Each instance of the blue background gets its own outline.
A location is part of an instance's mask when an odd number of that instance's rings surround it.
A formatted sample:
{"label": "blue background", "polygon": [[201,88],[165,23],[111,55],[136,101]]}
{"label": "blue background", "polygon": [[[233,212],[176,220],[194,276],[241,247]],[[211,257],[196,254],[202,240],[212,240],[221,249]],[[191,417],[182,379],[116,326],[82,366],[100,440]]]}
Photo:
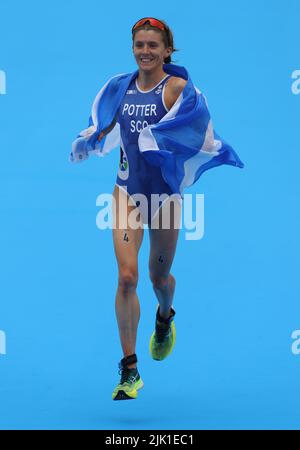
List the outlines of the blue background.
{"label": "blue background", "polygon": [[[299,31],[300,3],[296,0],[186,2],[180,7],[155,1],[147,8],[141,2],[57,1],[48,2],[0,0],[0,67],[7,75],[7,95],[0,95],[0,175],[1,247],[0,327],[7,335],[7,354],[0,356],[0,428],[135,429],[181,429],[300,428],[299,399],[300,356],[291,354],[291,331],[300,328],[299,285],[299,161],[299,126],[300,96],[291,94],[292,72],[299,68]],[[140,371],[145,385],[135,402],[112,402],[111,393],[119,379],[117,365],[122,356],[114,307],[117,271],[110,230],[101,231],[96,228],[96,197],[101,193],[112,192],[118,165],[119,150],[102,159],[92,157],[82,164],[72,165],[67,161],[71,143],[79,131],[86,127],[93,99],[106,80],[115,74],[137,70],[131,48],[131,25],[147,14],[165,19],[174,31],[176,47],[181,50],[173,55],[175,62],[187,68],[193,81],[206,94],[216,130],[234,147],[245,164],[244,170],[223,166],[207,172],[189,192],[205,193],[205,237],[198,241],[186,241],[181,233],[172,272],[178,281],[175,298],[177,341],[173,354],[162,363],[151,360],[148,349],[157,303],[147,274],[149,243],[146,231],[139,259],[140,276],[138,290],[141,306],[137,350]]]}

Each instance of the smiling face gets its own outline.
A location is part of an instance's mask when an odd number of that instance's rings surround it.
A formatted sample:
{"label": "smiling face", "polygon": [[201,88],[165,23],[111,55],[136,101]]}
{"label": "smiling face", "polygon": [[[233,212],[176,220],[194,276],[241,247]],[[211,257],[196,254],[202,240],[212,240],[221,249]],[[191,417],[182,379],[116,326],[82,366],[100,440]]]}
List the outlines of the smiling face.
{"label": "smiling face", "polygon": [[133,50],[134,56],[138,65],[141,70],[146,71],[150,70],[152,71],[159,67],[162,67],[165,58],[171,55],[172,51],[172,47],[166,47],[161,33],[162,32],[151,29],[143,29],[136,32],[134,39],[133,46]]}

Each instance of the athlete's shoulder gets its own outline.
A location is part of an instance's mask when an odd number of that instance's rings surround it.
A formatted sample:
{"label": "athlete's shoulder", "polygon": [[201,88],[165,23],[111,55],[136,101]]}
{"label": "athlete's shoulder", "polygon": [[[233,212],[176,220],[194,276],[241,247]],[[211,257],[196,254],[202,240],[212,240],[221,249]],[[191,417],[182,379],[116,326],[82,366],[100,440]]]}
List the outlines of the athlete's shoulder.
{"label": "athlete's shoulder", "polygon": [[183,90],[187,82],[187,81],[180,77],[172,76],[167,80],[166,85],[174,94],[180,95],[180,94]]}
{"label": "athlete's shoulder", "polygon": [[167,108],[170,109],[174,104],[184,89],[185,85],[186,85],[187,81],[182,78],[173,76],[167,80],[166,85],[165,94],[165,98],[164,98]]}

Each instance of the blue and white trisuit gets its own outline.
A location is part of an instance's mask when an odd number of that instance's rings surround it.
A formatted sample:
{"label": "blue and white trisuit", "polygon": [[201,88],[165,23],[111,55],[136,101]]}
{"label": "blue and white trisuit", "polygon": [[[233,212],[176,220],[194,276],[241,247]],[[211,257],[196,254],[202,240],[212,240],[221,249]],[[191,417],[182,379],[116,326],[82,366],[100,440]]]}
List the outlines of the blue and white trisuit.
{"label": "blue and white trisuit", "polygon": [[[137,78],[133,79],[130,84],[118,111],[117,120],[120,126],[120,163],[116,183],[121,189],[126,190],[129,195],[142,194],[146,196],[147,200],[147,211],[145,207],[145,202],[139,202],[138,197],[131,199],[135,205],[139,207],[141,215],[142,222],[150,225],[164,202],[164,196],[158,205],[157,202],[153,203],[151,208],[151,194],[166,194],[170,196],[174,193],[163,178],[160,167],[155,166],[148,163],[139,149],[138,140],[140,132],[147,126],[159,122],[169,111],[165,105],[163,96],[166,82],[172,75],[166,75],[155,87],[147,91],[142,91],[138,85]],[[182,198],[177,192],[177,198],[175,195],[175,201],[182,202]]]}

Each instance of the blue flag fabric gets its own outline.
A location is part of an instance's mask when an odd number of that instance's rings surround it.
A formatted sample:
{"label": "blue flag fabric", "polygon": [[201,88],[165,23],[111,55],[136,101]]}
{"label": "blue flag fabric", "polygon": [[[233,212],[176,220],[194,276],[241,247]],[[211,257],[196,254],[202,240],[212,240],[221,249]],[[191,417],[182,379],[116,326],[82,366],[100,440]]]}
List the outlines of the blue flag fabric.
{"label": "blue flag fabric", "polygon": [[[182,194],[184,188],[193,185],[206,170],[224,164],[235,166],[242,168],[244,165],[233,148],[216,133],[213,128],[205,97],[194,85],[187,71],[184,67],[171,64],[163,64],[164,72],[187,80],[184,90],[168,113],[156,124],[147,126],[141,131],[138,141],[139,150],[149,163],[160,167],[164,179],[174,192]],[[87,159],[89,155],[93,153],[102,157],[120,144],[120,128],[116,120],[116,115],[124,96],[131,81],[138,76],[138,70],[132,73],[118,75],[110,79],[99,92],[93,104],[92,111],[88,128],[82,131],[72,145],[72,151],[70,155],[70,162],[78,162]]]}

